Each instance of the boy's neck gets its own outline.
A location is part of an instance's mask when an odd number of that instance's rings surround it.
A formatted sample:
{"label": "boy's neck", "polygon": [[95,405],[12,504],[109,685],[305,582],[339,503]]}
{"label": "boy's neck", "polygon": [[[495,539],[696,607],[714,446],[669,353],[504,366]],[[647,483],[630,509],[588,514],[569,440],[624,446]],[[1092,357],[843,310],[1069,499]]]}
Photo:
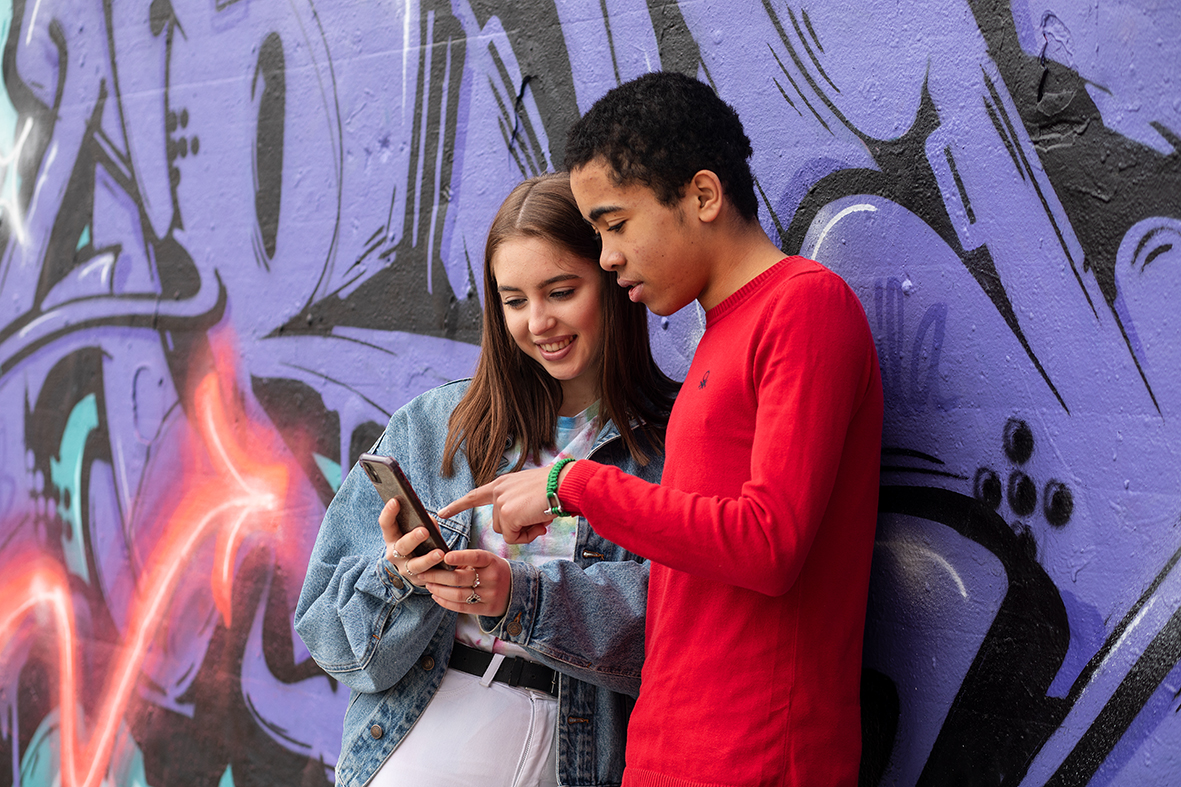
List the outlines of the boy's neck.
{"label": "boy's neck", "polygon": [[727,231],[714,232],[710,240],[708,252],[704,257],[709,270],[707,284],[698,297],[699,303],[706,312],[728,298],[748,283],[783,259],[786,255],[770,240],[756,221],[731,223]]}

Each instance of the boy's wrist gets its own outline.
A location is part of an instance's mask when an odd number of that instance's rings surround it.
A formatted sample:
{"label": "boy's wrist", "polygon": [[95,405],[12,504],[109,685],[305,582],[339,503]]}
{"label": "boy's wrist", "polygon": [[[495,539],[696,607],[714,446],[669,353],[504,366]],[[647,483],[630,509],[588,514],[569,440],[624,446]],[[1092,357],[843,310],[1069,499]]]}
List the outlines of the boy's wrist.
{"label": "boy's wrist", "polygon": [[553,464],[547,478],[546,495],[549,506],[545,513],[552,516],[561,517],[570,515],[563,508],[558,493],[562,474],[574,463],[575,459],[567,457],[559,460]]}

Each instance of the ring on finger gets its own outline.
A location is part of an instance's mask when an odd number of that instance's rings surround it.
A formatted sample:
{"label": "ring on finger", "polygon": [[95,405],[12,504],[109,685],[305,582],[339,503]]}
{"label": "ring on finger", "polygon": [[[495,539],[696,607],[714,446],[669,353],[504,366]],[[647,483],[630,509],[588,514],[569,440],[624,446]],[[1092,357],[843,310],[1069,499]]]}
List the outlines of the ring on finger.
{"label": "ring on finger", "polygon": [[466,603],[473,605],[481,603],[482,601],[481,597],[473,590],[469,596],[466,600]]}
{"label": "ring on finger", "polygon": [[478,572],[474,572],[474,581],[471,587],[473,591],[480,586],[481,582]]}
{"label": "ring on finger", "polygon": [[405,557],[407,556],[403,555],[395,549],[392,553],[391,557],[395,559],[400,559]]}

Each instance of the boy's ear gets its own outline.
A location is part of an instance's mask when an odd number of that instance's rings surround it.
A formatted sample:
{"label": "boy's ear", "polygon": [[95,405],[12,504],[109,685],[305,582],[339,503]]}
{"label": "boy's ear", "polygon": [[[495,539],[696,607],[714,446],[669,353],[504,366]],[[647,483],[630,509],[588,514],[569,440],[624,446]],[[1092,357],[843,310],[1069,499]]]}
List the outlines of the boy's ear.
{"label": "boy's ear", "polygon": [[691,179],[686,190],[690,209],[702,222],[713,222],[721,212],[724,195],[720,181],[717,175],[709,170],[700,170]]}

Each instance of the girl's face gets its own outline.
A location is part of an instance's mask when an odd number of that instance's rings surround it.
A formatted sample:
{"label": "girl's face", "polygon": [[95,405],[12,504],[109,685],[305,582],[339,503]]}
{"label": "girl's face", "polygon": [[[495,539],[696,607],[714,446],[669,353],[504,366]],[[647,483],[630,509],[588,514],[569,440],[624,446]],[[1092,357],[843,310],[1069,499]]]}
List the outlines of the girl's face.
{"label": "girl's face", "polygon": [[583,259],[539,238],[514,238],[502,243],[492,257],[492,267],[507,328],[519,348],[562,384],[563,402],[559,414],[568,416],[577,414],[599,398],[600,361],[603,336],[601,301],[601,273],[595,261]]}

